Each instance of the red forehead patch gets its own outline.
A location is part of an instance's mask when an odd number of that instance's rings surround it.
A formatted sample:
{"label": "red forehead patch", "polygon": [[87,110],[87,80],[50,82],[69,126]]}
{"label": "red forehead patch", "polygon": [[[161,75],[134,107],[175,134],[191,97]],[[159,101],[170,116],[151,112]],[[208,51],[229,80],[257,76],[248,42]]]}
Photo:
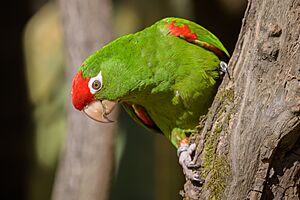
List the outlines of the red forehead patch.
{"label": "red forehead patch", "polygon": [[72,84],[72,91],[71,89],[72,101],[73,105],[76,109],[81,110],[87,105],[94,100],[94,95],[90,93],[90,90],[88,86],[88,83],[90,79],[90,77],[86,78],[83,77],[81,69],[75,76],[73,79]]}
{"label": "red forehead patch", "polygon": [[166,24],[166,25],[168,28],[171,35],[181,37],[185,37],[183,38],[190,42],[194,42],[197,38],[197,36],[194,32],[193,34],[187,24],[184,24],[182,27],[178,25],[175,25],[176,21],[177,20],[174,20],[170,23],[172,24]]}

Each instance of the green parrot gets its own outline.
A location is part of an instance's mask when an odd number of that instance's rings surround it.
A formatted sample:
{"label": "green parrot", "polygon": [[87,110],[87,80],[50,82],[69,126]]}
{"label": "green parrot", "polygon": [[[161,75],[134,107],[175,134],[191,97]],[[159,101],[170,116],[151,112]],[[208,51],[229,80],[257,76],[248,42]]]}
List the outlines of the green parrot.
{"label": "green parrot", "polygon": [[200,181],[200,177],[190,169],[193,164],[191,155],[195,148],[195,144],[190,144],[188,137],[199,123],[199,117],[206,114],[213,100],[223,76],[227,70],[227,63],[229,59],[229,54],[217,37],[201,26],[188,20],[170,17],[161,20],[149,27],[139,32],[118,38],[94,53],[83,62],[73,80],[72,85],[72,102],[75,108],[85,113],[91,118],[100,122],[112,122],[108,117],[114,107],[119,102],[133,119],[146,128],[165,135],[177,149],[179,160],[185,174],[192,180]]}

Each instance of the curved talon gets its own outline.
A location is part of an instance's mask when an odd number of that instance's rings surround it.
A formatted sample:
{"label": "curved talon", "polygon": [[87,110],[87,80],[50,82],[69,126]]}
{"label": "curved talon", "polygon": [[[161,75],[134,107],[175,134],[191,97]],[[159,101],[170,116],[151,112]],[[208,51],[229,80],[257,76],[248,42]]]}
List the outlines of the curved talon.
{"label": "curved talon", "polygon": [[228,64],[226,62],[222,61],[220,63],[221,73],[222,75],[227,73],[229,78],[230,79],[231,79],[230,75],[228,71]]}
{"label": "curved talon", "polygon": [[193,179],[193,181],[199,182],[201,184],[205,183],[204,182],[204,181],[199,175],[195,173]]}
{"label": "curved talon", "polygon": [[190,168],[199,168],[201,165],[199,163],[195,163],[194,159],[193,161],[192,161],[189,163],[187,163],[187,167]]}

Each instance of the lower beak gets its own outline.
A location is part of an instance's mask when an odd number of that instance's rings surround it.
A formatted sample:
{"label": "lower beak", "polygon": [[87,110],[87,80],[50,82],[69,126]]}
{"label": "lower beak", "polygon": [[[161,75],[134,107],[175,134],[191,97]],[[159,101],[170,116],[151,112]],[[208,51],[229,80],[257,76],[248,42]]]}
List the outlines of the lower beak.
{"label": "lower beak", "polygon": [[98,100],[92,102],[83,109],[83,111],[87,116],[96,121],[105,123],[114,122],[108,118],[107,115],[111,113],[117,103],[116,101],[103,100],[103,101]]}

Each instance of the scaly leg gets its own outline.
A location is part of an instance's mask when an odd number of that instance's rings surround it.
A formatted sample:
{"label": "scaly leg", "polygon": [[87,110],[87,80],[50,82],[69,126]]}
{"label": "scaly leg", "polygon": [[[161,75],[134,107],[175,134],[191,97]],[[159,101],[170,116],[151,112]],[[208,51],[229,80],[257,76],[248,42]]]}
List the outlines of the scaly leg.
{"label": "scaly leg", "polygon": [[193,181],[199,182],[202,185],[203,181],[199,175],[195,172],[194,172],[192,168],[197,167],[192,159],[192,155],[193,155],[196,149],[196,144],[194,143],[190,144],[189,139],[186,135],[186,133],[191,133],[195,131],[193,130],[184,130],[176,128],[172,132],[171,142],[177,147],[177,154],[179,158],[179,162],[183,169],[183,173],[185,174],[187,178]]}

